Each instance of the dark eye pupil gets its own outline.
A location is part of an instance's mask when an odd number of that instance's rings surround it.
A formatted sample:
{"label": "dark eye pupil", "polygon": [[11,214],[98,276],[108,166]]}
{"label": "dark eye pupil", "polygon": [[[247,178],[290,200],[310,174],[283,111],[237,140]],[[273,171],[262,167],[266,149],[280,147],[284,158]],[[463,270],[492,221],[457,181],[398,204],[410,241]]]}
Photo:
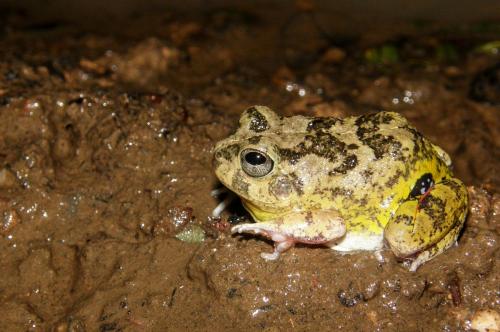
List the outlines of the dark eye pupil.
{"label": "dark eye pupil", "polygon": [[273,159],[264,152],[249,148],[242,151],[240,164],[242,169],[245,173],[251,177],[256,178],[262,177],[270,173],[273,169],[274,164]]}
{"label": "dark eye pupil", "polygon": [[252,165],[261,165],[265,163],[266,161],[266,157],[260,153],[256,152],[250,152],[245,155],[245,161]]}

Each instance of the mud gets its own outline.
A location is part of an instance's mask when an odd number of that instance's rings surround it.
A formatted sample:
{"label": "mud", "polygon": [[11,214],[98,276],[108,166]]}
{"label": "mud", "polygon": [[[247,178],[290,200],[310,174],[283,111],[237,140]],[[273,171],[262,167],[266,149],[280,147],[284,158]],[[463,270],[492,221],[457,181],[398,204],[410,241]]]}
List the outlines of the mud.
{"label": "mud", "polygon": [[[243,330],[443,331],[471,331],[492,317],[500,320],[499,240],[500,230],[499,162],[500,122],[498,49],[483,47],[500,36],[500,25],[492,23],[478,35],[476,26],[443,28],[435,24],[382,27],[353,35],[348,31],[326,32],[314,18],[314,8],[288,8],[280,11],[221,9],[199,13],[158,13],[153,16],[131,18],[120,26],[91,30],[68,24],[29,25],[21,13],[3,13],[0,34],[0,331],[180,331]],[[219,186],[213,174],[211,147],[235,128],[240,111],[254,104],[269,105],[284,115],[301,114],[338,117],[383,109],[400,112],[426,135],[452,155],[456,175],[468,185],[471,201],[470,213],[459,244],[412,273],[403,268],[389,250],[383,251],[384,264],[377,261],[372,253],[342,255],[325,248],[301,246],[292,249],[275,262],[263,262],[258,253],[272,250],[271,244],[258,238],[229,235],[230,224],[248,217],[236,201],[220,220],[209,217],[221,198],[211,197],[211,191]]]}

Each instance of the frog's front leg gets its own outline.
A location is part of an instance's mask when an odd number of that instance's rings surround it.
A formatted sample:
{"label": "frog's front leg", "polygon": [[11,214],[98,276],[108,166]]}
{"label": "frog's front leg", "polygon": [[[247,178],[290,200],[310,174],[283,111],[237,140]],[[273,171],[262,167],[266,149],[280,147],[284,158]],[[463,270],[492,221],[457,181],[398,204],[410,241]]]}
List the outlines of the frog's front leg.
{"label": "frog's front leg", "polygon": [[274,260],[278,258],[281,253],[292,247],[295,243],[324,244],[331,242],[338,239],[344,235],[346,231],[346,226],[344,221],[335,210],[315,210],[317,211],[299,212],[293,212],[269,221],[236,225],[232,229],[232,233],[249,233],[258,234],[270,239],[275,242],[274,253],[262,253],[260,256],[267,260]]}
{"label": "frog's front leg", "polygon": [[411,198],[400,205],[395,214],[389,221],[385,228],[384,236],[390,247],[397,257],[411,260],[410,271],[415,271],[420,265],[436,256],[454,244],[464,223],[468,208],[468,198],[466,188],[461,181],[455,178],[450,178],[436,184],[427,192],[419,198]]}

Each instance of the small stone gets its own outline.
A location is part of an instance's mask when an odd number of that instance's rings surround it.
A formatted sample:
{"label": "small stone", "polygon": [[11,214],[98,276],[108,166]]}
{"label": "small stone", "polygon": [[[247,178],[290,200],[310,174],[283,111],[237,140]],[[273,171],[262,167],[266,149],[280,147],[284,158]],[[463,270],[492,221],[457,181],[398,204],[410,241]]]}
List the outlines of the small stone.
{"label": "small stone", "polygon": [[71,319],[69,322],[68,328],[68,332],[84,332],[86,331],[84,323],[81,320],[77,319]]}
{"label": "small stone", "polygon": [[341,304],[345,306],[346,307],[352,307],[359,303],[360,301],[364,301],[365,300],[363,294],[358,292],[351,285],[346,289],[342,289],[338,291],[337,296]]}
{"label": "small stone", "polygon": [[0,210],[0,235],[5,235],[12,231],[15,226],[20,223],[20,218],[16,210],[12,209],[7,210],[2,213]]}
{"label": "small stone", "polygon": [[173,42],[173,43],[178,45],[183,43],[202,32],[203,28],[199,23],[195,22],[175,22],[169,25],[168,30],[170,38]]}
{"label": "small stone", "polygon": [[485,310],[480,310],[475,313],[472,318],[470,324],[471,328],[480,332],[496,332],[500,331],[500,313],[493,310],[487,309]]}
{"label": "small stone", "polygon": [[339,48],[329,48],[323,55],[321,59],[322,62],[334,64],[340,63],[345,59],[346,55],[345,51],[343,49]]}
{"label": "small stone", "polygon": [[192,227],[188,227],[179,233],[175,236],[178,240],[185,242],[192,243],[200,243],[204,241],[205,239],[205,234],[202,228],[198,226],[194,225],[190,226]]}
{"label": "small stone", "polygon": [[9,206],[8,201],[0,199],[0,235],[6,235],[21,221],[18,212]]}
{"label": "small stone", "polygon": [[8,189],[9,188],[13,188],[19,185],[16,178],[14,174],[9,170],[5,168],[4,168],[0,170],[0,188]]}
{"label": "small stone", "polygon": [[286,67],[287,66],[283,66],[278,68],[272,77],[272,82],[276,85],[280,87],[286,87],[286,86],[289,82],[293,82],[297,79],[295,75],[290,68]]}
{"label": "small stone", "polygon": [[367,314],[366,315],[370,322],[371,322],[375,325],[377,325],[379,321],[378,317],[377,312],[372,310],[372,311],[367,312]]}
{"label": "small stone", "polygon": [[373,298],[379,293],[380,289],[380,283],[378,280],[374,280],[374,281],[369,282],[365,287],[363,291],[363,296],[364,300],[369,300]]}
{"label": "small stone", "polygon": [[104,65],[96,61],[94,61],[86,59],[81,59],[80,62],[80,67],[81,67],[85,70],[91,72],[101,75],[105,74],[105,73],[107,69]]}
{"label": "small stone", "polygon": [[460,77],[463,73],[461,69],[459,67],[455,66],[449,66],[444,69],[444,71],[445,75],[452,78]]}
{"label": "small stone", "polygon": [[492,219],[490,217],[492,206],[492,196],[485,190],[483,188],[469,187],[468,189],[469,193],[469,197],[471,197],[470,204],[470,213],[469,217],[467,221],[468,225],[476,227],[483,229],[489,229],[488,221]]}
{"label": "small stone", "polygon": [[489,224],[492,229],[496,229],[500,234],[500,195],[496,194],[494,194],[492,200],[492,204],[491,215],[488,221]]}
{"label": "small stone", "polygon": [[74,154],[74,149],[73,145],[69,139],[62,137],[58,137],[55,142],[53,146],[53,150],[54,156],[55,157],[59,160],[64,160],[70,157]]}

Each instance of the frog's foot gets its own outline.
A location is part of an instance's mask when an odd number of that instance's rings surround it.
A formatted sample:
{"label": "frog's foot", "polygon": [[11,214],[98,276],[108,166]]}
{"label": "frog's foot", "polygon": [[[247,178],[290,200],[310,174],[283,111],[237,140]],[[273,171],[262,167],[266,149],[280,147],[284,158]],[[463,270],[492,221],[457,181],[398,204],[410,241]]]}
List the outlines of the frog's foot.
{"label": "frog's foot", "polygon": [[292,240],[284,240],[286,241],[279,242],[275,242],[274,252],[270,253],[261,253],[260,256],[264,259],[268,261],[277,260],[282,252],[283,252],[294,246],[295,242]]}
{"label": "frog's foot", "polygon": [[379,262],[381,264],[385,263],[385,260],[382,254],[382,250],[378,249],[380,250],[375,250],[374,252],[374,256],[378,263]]}
{"label": "frog's foot", "polygon": [[211,196],[216,197],[220,196],[222,194],[226,193],[228,194],[226,198],[217,205],[212,212],[212,217],[216,218],[220,217],[222,213],[231,203],[236,197],[236,195],[228,190],[228,189],[224,187],[220,187],[215,189],[211,191]]}
{"label": "frog's foot", "polygon": [[424,263],[428,261],[440,253],[444,251],[450,247],[455,244],[461,229],[461,227],[456,227],[451,229],[449,233],[441,240],[426,250],[424,250],[419,253],[412,259],[408,259],[405,265],[408,267],[409,271],[414,272]]}
{"label": "frog's foot", "polygon": [[267,260],[274,260],[278,258],[282,252],[286,251],[296,243],[319,244],[327,244],[343,236],[346,231],[345,221],[335,212],[329,211],[311,211],[309,212],[294,212],[271,221],[243,224],[237,225],[232,228],[232,233],[250,233],[260,235],[270,239],[275,242],[275,247],[273,253],[262,253],[261,256]]}
{"label": "frog's foot", "polygon": [[274,243],[274,251],[271,253],[261,253],[261,257],[267,260],[274,260],[278,259],[281,253],[285,251],[294,246],[296,241],[279,232],[279,228],[271,223],[254,223],[252,224],[245,224],[237,225],[232,228],[232,233],[250,233],[260,235],[267,238],[271,239]]}
{"label": "frog's foot", "polygon": [[409,270],[414,271],[422,264],[439,254],[455,243],[465,220],[468,208],[468,200],[467,191],[461,180],[450,178],[434,185],[421,199],[415,198],[410,198],[401,205],[385,227],[384,236],[393,252],[398,257],[410,261]]}

